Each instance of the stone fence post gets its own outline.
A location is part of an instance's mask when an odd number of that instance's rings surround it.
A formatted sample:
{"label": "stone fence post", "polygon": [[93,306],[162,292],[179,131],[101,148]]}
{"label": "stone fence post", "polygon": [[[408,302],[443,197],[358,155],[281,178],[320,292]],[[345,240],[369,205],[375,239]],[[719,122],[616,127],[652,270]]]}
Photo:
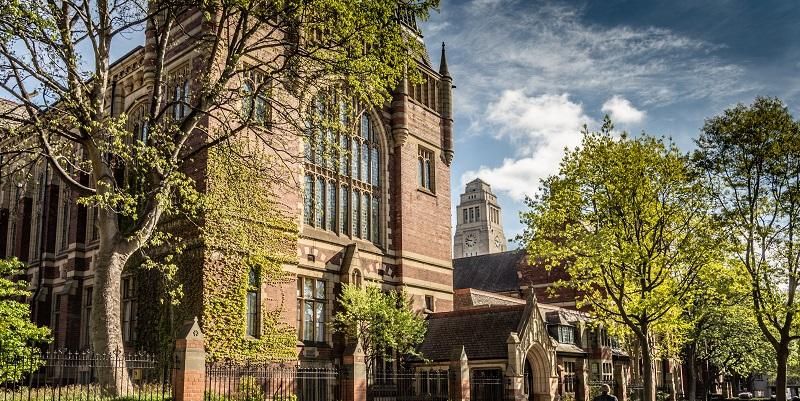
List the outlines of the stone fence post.
{"label": "stone fence post", "polygon": [[449,401],[470,401],[470,374],[467,356],[463,345],[453,349],[449,366]]}
{"label": "stone fence post", "polygon": [[587,359],[581,358],[576,362],[575,369],[575,380],[574,384],[575,390],[575,397],[576,401],[590,401],[589,374],[589,363]]}
{"label": "stone fence post", "polygon": [[627,401],[627,389],[629,380],[628,367],[625,363],[614,366],[614,380],[616,384],[615,389],[616,395],[619,401]]}
{"label": "stone fence post", "polygon": [[343,360],[344,367],[341,382],[343,389],[343,401],[367,401],[367,376],[364,352],[359,343],[357,343],[347,347]]}
{"label": "stone fence post", "polygon": [[175,345],[175,356],[174,360],[176,365],[172,373],[172,381],[174,401],[203,401],[205,386],[205,363],[206,355],[204,345],[204,337],[198,323],[197,316],[193,321],[187,322],[182,329]]}

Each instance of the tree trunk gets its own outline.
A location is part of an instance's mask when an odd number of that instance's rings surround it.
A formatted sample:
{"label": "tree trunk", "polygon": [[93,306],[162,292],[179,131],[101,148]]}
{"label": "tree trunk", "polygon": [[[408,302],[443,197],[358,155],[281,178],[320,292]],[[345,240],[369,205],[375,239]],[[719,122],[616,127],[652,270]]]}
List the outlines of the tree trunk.
{"label": "tree trunk", "polygon": [[787,368],[787,364],[789,355],[789,350],[788,341],[782,341],[779,345],[777,350],[777,373],[775,382],[776,390],[776,401],[786,401]]}
{"label": "tree trunk", "polygon": [[696,401],[697,391],[697,376],[696,343],[692,342],[687,348],[687,364],[689,380],[688,397],[688,401]]}
{"label": "tree trunk", "polygon": [[643,370],[642,374],[644,387],[644,396],[643,394],[644,401],[655,401],[656,399],[655,385],[653,363],[653,357],[650,348],[650,343],[649,336],[646,335],[639,339],[642,353],[643,366]]}
{"label": "tree trunk", "polygon": [[96,369],[99,382],[105,392],[112,396],[119,397],[130,393],[131,387],[131,382],[126,362],[121,323],[121,275],[124,267],[130,255],[118,252],[111,240],[104,241],[101,236],[100,249],[94,263],[94,275],[93,306],[91,313],[90,325],[92,334],[92,345],[101,360],[107,358],[111,368],[105,368]]}

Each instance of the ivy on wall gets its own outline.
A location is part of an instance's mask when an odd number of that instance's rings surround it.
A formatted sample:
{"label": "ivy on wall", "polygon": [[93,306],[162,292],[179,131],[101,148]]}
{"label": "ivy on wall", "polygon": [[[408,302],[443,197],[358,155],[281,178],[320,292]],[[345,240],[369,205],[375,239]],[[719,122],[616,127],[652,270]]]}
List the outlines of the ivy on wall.
{"label": "ivy on wall", "polygon": [[[250,149],[242,143],[235,143],[209,149],[207,164],[207,193],[204,203],[204,221],[201,229],[205,246],[202,277],[202,325],[206,340],[206,349],[210,358],[217,359],[260,361],[272,361],[296,358],[296,333],[294,328],[282,320],[283,305],[269,305],[263,301],[265,292],[274,297],[274,292],[294,280],[293,275],[284,272],[283,265],[296,263],[298,231],[297,223],[278,202],[279,198],[275,194],[276,182],[269,178],[278,169],[286,170],[285,166],[276,162],[262,151]],[[250,267],[256,268],[261,281],[262,295],[260,323],[260,334],[257,338],[246,336],[246,297]]]}

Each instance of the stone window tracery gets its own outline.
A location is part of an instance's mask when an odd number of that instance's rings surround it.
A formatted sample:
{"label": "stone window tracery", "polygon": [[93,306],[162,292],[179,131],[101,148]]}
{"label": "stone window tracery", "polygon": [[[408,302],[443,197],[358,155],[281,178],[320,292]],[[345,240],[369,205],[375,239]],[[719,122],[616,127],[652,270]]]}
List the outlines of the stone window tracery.
{"label": "stone window tracery", "polygon": [[361,272],[357,269],[354,269],[351,275],[351,284],[357,286],[355,287],[361,288],[362,282]]}
{"label": "stone window tracery", "polygon": [[418,153],[418,169],[419,187],[434,193],[433,152],[420,146]]}
{"label": "stone window tracery", "polygon": [[304,224],[351,238],[358,238],[380,244],[381,182],[381,167],[382,156],[376,123],[366,110],[359,113],[355,124],[350,123],[346,110],[348,104],[334,96],[318,97],[311,109],[304,152],[305,165],[304,206]]}
{"label": "stone window tracery", "polygon": [[166,92],[171,106],[170,111],[171,117],[177,120],[182,119],[188,115],[191,109],[190,105],[191,93],[191,83],[190,78],[192,73],[189,62],[171,71],[167,84],[167,88]]}
{"label": "stone window tracery", "polygon": [[246,120],[250,120],[254,123],[260,125],[266,125],[270,124],[272,117],[272,106],[269,101],[271,93],[271,82],[262,72],[255,70],[246,71],[241,87],[242,105],[242,118]]}
{"label": "stone window tracery", "polygon": [[133,135],[133,139],[146,143],[148,139],[147,109],[146,104],[139,104],[131,109],[130,113],[127,113],[128,119],[128,126]]}

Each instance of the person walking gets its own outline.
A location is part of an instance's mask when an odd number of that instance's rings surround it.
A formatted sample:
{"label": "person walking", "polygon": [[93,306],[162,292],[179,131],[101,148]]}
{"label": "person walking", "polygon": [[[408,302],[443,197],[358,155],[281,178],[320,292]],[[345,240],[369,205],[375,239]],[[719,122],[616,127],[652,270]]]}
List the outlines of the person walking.
{"label": "person walking", "polygon": [[607,384],[602,384],[601,387],[601,394],[597,396],[592,400],[595,401],[618,401],[617,397],[611,394],[609,394],[611,390],[609,385]]}

